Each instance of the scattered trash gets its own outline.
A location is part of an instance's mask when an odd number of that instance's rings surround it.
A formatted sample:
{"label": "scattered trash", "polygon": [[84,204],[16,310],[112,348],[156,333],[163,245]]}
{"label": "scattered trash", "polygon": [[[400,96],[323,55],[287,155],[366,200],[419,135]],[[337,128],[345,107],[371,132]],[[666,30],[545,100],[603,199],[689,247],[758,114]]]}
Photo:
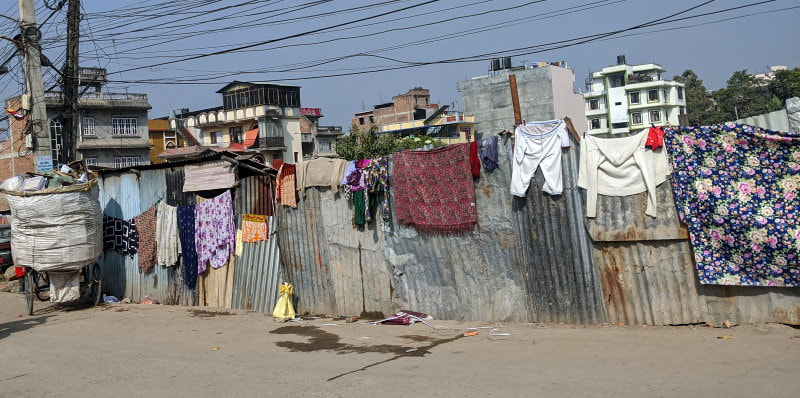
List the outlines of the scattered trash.
{"label": "scattered trash", "polygon": [[463,334],[465,337],[476,336],[480,333],[476,331],[471,331],[473,332],[466,332]]}
{"label": "scattered trash", "polygon": [[412,348],[405,351],[407,353],[419,351],[418,350],[417,348]]}
{"label": "scattered trash", "polygon": [[472,327],[474,328],[469,328],[465,330],[472,330],[476,334],[472,334],[464,333],[464,336],[470,336],[477,335],[477,330],[484,329],[490,330],[489,331],[489,336],[513,336],[517,334],[519,333],[517,333],[499,332],[501,328],[493,327]]}
{"label": "scattered trash", "polygon": [[392,315],[382,320],[367,323],[371,324],[404,325],[411,325],[416,322],[420,322],[432,328],[436,329],[426,321],[434,319],[430,315],[412,311],[403,310]]}
{"label": "scattered trash", "polygon": [[210,350],[215,351],[219,351],[220,349],[220,347],[214,347]]}
{"label": "scattered trash", "polygon": [[129,311],[129,309],[127,308],[118,308],[114,311],[119,312]]}
{"label": "scattered trash", "polygon": [[319,325],[320,326],[336,326],[340,324],[331,323],[328,323]]}
{"label": "scattered trash", "polygon": [[734,325],[728,320],[726,320],[722,323],[722,327],[728,329],[733,327]]}
{"label": "scattered trash", "polygon": [[130,298],[126,297],[127,298],[122,298],[124,299],[120,302],[123,304],[131,304],[132,302],[132,300]]}
{"label": "scattered trash", "polygon": [[346,323],[354,323],[358,321],[359,319],[359,317],[353,316],[354,317],[349,317],[345,319]]}
{"label": "scattered trash", "polygon": [[160,304],[157,300],[150,298],[148,297],[150,296],[145,296],[145,298],[139,303],[142,304]]}
{"label": "scattered trash", "polygon": [[120,300],[114,296],[107,295],[103,294],[103,301],[104,303],[113,304],[119,304],[120,302]]}
{"label": "scattered trash", "polygon": [[712,328],[715,326],[712,323],[708,322],[707,322],[703,325],[703,327]]}
{"label": "scattered trash", "polygon": [[367,340],[371,338],[367,336],[362,336],[364,337],[359,337],[359,339],[363,340]]}
{"label": "scattered trash", "polygon": [[719,339],[732,339],[733,337],[734,336],[725,335],[723,335],[721,336],[716,337]]}

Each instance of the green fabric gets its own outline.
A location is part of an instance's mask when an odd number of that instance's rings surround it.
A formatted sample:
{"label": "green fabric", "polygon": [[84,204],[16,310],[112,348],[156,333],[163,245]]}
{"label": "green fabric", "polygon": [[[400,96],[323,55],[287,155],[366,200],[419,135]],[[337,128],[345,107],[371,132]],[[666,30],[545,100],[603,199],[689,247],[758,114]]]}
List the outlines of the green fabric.
{"label": "green fabric", "polygon": [[353,202],[354,216],[353,221],[354,225],[366,225],[365,212],[366,208],[365,207],[364,191],[359,191],[353,192],[353,196],[352,198]]}

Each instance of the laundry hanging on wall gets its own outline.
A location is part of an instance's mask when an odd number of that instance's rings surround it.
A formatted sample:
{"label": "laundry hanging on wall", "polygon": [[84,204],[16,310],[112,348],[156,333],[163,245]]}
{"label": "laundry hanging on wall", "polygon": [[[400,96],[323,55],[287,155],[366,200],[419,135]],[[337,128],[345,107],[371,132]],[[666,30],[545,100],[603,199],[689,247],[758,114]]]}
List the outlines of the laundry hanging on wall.
{"label": "laundry hanging on wall", "polygon": [[213,269],[225,266],[229,262],[230,255],[234,252],[236,231],[233,213],[232,197],[230,191],[226,191],[214,198],[198,202],[195,206],[195,244],[197,249],[198,263],[198,273],[204,273],[209,263]]}
{"label": "laundry hanging on wall", "polygon": [[165,266],[171,266],[177,263],[180,250],[180,241],[178,237],[178,229],[177,207],[168,205],[166,202],[162,201],[158,204],[156,223],[156,236],[157,264]]}
{"label": "laundry hanging on wall", "polygon": [[345,171],[347,167],[347,161],[342,159],[337,159],[321,157],[313,160],[305,161],[297,168],[297,178],[296,189],[304,194],[305,189],[309,187],[329,187],[333,193],[338,193],[340,183],[344,176]]}
{"label": "laundry hanging on wall", "polygon": [[157,262],[157,246],[156,235],[157,213],[157,205],[153,205],[141,214],[134,217],[137,227],[139,241],[138,256],[138,264],[140,269],[144,272],[149,271]]}
{"label": "laundry hanging on wall", "polygon": [[655,151],[646,148],[648,137],[648,131],[644,130],[632,136],[617,138],[601,138],[586,135],[581,144],[578,186],[586,190],[586,217],[596,217],[597,195],[616,196],[627,196],[647,192],[647,201],[646,214],[653,217],[657,215],[656,187],[667,180],[670,171],[666,153],[663,149]]}
{"label": "laundry hanging on wall", "polygon": [[194,290],[196,286],[198,268],[197,261],[195,218],[195,205],[188,205],[186,206],[178,206],[177,213],[181,253],[181,261],[184,267],[184,282],[187,287]]}
{"label": "laundry hanging on wall", "polygon": [[665,130],[666,147],[670,155],[674,169],[673,185],[677,208],[681,219],[687,223],[699,278],[702,284],[754,286],[775,286],[800,287],[800,212],[800,136],[732,123],[700,128],[688,127]]}
{"label": "laundry hanging on wall", "polygon": [[469,151],[469,144],[455,144],[428,151],[407,150],[394,154],[394,168],[392,176],[394,195],[394,206],[398,221],[404,225],[414,226],[418,231],[432,233],[453,233],[471,231],[477,223],[477,214],[475,204],[475,192],[472,179]]}
{"label": "laundry hanging on wall", "polygon": [[276,191],[276,203],[280,203],[284,206],[288,206],[293,208],[297,208],[296,177],[296,166],[292,164],[283,163],[278,171]]}
{"label": "laundry hanging on wall", "polygon": [[241,241],[245,243],[253,243],[268,240],[269,236],[267,218],[265,215],[249,214],[242,214],[242,218]]}
{"label": "laundry hanging on wall", "polygon": [[139,245],[139,240],[135,220],[125,220],[103,215],[103,225],[104,233],[103,237],[104,243],[104,249],[117,251],[121,254],[132,258],[137,253]]}
{"label": "laundry hanging on wall", "polygon": [[494,170],[499,167],[498,156],[498,139],[497,135],[492,137],[484,138],[479,141],[479,149],[480,159],[483,165],[485,171],[490,171]]}
{"label": "laundry hanging on wall", "polygon": [[559,195],[563,192],[562,169],[561,161],[562,155],[561,148],[570,146],[567,127],[562,120],[552,120],[531,122],[518,126],[515,131],[515,142],[510,189],[512,196],[524,197],[537,168],[541,168],[545,183],[542,188],[544,192],[553,195]]}

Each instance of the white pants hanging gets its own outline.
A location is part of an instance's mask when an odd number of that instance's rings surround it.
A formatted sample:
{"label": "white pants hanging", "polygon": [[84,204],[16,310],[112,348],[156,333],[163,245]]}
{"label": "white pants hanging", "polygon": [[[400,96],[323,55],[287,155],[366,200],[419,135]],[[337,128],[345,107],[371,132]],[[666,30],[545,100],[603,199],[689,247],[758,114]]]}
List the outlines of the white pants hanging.
{"label": "white pants hanging", "polygon": [[512,175],[510,188],[511,194],[520,197],[524,197],[537,168],[541,167],[545,182],[542,188],[544,192],[553,195],[562,195],[563,187],[561,160],[562,136],[555,131],[544,135],[536,135],[526,134],[518,130],[515,136],[514,158],[512,162]]}

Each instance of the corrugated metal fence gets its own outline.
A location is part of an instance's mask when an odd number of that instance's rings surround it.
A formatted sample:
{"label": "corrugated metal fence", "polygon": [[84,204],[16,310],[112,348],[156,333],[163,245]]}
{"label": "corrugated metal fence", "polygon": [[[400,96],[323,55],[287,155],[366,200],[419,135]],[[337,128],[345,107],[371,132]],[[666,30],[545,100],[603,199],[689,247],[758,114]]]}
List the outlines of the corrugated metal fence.
{"label": "corrugated metal fence", "polygon": [[422,235],[391,220],[388,224],[378,221],[360,230],[351,226],[352,207],[346,199],[326,188],[308,188],[297,209],[281,208],[278,219],[281,265],[286,279],[295,285],[299,313],[380,316],[403,308],[428,313],[439,319],[579,323],[615,322],[657,325],[731,321],[740,323],[769,322],[800,324],[800,295],[796,289],[736,288],[698,285],[686,229],[678,222],[669,182],[659,187],[659,217],[654,219],[645,215],[645,194],[619,198],[599,197],[597,220],[584,217],[584,192],[576,187],[579,145],[564,151],[562,162],[564,177],[564,195],[552,196],[542,193],[543,176],[537,172],[526,198],[512,198],[508,192],[510,176],[510,139],[501,137],[500,169],[483,173],[475,185],[479,224],[471,233],[454,236]]}

